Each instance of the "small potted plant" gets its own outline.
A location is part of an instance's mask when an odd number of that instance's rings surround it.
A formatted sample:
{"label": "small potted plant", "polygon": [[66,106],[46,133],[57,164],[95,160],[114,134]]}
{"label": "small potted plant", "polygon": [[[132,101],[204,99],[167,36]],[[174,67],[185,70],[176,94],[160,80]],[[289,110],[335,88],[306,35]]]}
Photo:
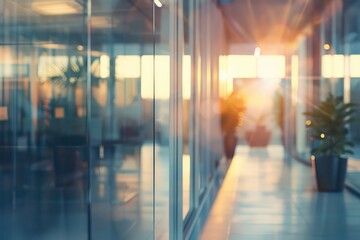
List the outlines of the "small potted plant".
{"label": "small potted plant", "polygon": [[265,123],[268,118],[269,114],[265,113],[261,113],[259,116],[255,117],[249,117],[253,122],[255,124],[255,128],[250,131],[246,132],[246,140],[250,147],[267,147],[270,141],[271,137],[271,133],[268,129],[267,131],[266,125]]}
{"label": "small potted plant", "polygon": [[303,113],[310,118],[306,122],[306,126],[311,130],[312,146],[311,155],[312,165],[315,171],[316,179],[319,192],[320,191],[342,191],[347,169],[347,159],[346,155],[354,153],[350,150],[354,145],[347,139],[348,129],[347,125],[354,120],[353,114],[356,110],[356,105],[352,103],[344,103],[342,97],[335,97],[330,93],[325,100],[319,102],[318,106],[314,107],[311,111]]}
{"label": "small potted plant", "polygon": [[281,91],[282,90],[277,90],[274,97],[275,101],[274,108],[274,114],[276,123],[279,128],[281,132],[281,142],[284,147],[285,145],[285,104],[285,100],[284,96]]}
{"label": "small potted plant", "polygon": [[[53,143],[54,160],[55,184],[58,187],[65,187],[74,185],[76,183],[78,176],[85,176],[85,172],[83,168],[85,160],[87,161],[86,141],[85,120],[85,115],[78,116],[76,102],[76,89],[80,84],[84,84],[88,81],[86,73],[87,69],[86,58],[79,56],[69,57],[67,65],[53,66],[51,75],[48,80],[52,85],[61,87],[66,92],[66,96],[58,97],[51,100],[50,103],[52,111],[51,128],[54,136]],[[94,86],[99,85],[101,78],[97,76],[91,70],[91,81]],[[56,109],[62,109],[60,116],[56,116]]]}
{"label": "small potted plant", "polygon": [[221,125],[221,129],[223,134],[224,152],[227,159],[232,159],[234,155],[238,139],[237,140],[236,131],[238,126],[242,125],[242,117],[245,110],[244,100],[238,93],[233,92],[229,97],[221,101],[221,120],[220,118]]}

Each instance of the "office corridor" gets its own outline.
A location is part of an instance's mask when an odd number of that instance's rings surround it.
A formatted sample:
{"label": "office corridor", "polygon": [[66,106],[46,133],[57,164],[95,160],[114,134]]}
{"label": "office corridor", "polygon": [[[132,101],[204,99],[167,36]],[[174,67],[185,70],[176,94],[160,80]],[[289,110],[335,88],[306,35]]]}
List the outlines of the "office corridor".
{"label": "office corridor", "polygon": [[233,160],[228,173],[211,210],[207,221],[203,229],[201,239],[205,240],[214,239],[244,239],[249,240],[262,239],[267,240],[274,239],[295,240],[306,239],[332,239],[336,240],[353,239],[359,239],[360,231],[360,200],[346,190],[342,193],[321,193],[316,191],[311,168],[295,161],[289,161],[289,164],[285,161],[282,146],[269,146],[267,150],[252,150],[246,146],[238,146],[236,156]]}

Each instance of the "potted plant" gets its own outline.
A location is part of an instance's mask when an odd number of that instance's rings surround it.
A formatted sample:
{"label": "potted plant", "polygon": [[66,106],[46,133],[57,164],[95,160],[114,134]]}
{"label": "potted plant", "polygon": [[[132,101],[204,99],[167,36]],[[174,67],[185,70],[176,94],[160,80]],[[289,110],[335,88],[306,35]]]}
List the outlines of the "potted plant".
{"label": "potted plant", "polygon": [[[76,104],[76,90],[80,84],[85,84],[87,80],[86,75],[87,64],[85,58],[80,56],[72,56],[66,65],[54,66],[48,80],[53,85],[59,87],[66,91],[66,96],[55,97],[50,101],[50,105],[53,117],[50,122],[53,139],[54,165],[55,179],[55,186],[62,187],[72,186],[77,183],[79,178],[84,176],[83,162],[87,161],[86,141],[85,117],[78,114]],[[97,76],[91,70],[91,77],[92,85],[99,85],[101,78]],[[56,109],[62,110],[60,116],[56,114]]]}
{"label": "potted plant", "polygon": [[250,147],[267,147],[270,141],[271,137],[271,132],[266,128],[265,123],[267,119],[269,114],[265,113],[261,113],[259,116],[255,117],[251,117],[249,118],[253,120],[255,127],[253,130],[246,132],[246,140]]}
{"label": "potted plant", "polygon": [[355,111],[356,105],[352,103],[343,103],[343,97],[335,97],[330,93],[325,100],[319,102],[318,106],[314,107],[311,111],[303,113],[310,118],[306,122],[307,127],[311,130],[311,136],[313,141],[311,153],[313,154],[311,158],[316,177],[318,189],[320,191],[342,191],[347,169],[347,154],[352,154],[351,148],[353,145],[347,138],[348,130],[347,125],[355,119],[352,116]]}
{"label": "potted plant", "polygon": [[274,97],[275,101],[274,108],[274,114],[276,122],[281,132],[281,142],[284,147],[285,147],[285,99],[281,89],[279,88],[280,89],[276,91]]}
{"label": "potted plant", "polygon": [[243,98],[234,92],[227,98],[221,100],[221,118],[220,120],[221,124],[221,128],[223,135],[223,140],[224,152],[227,159],[232,159],[234,155],[237,142],[236,131],[238,126],[242,125],[242,117],[245,110],[245,107]]}

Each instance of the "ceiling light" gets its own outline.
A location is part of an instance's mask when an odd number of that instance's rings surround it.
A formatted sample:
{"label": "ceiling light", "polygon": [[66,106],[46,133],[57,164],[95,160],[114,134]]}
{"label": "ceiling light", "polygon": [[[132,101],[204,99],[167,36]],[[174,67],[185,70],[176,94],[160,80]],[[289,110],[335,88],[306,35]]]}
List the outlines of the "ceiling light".
{"label": "ceiling light", "polygon": [[55,0],[56,1],[53,0],[49,1],[39,1],[33,2],[31,6],[33,11],[38,13],[42,15],[63,15],[74,14],[82,12],[82,6],[78,3],[76,1],[68,0],[59,1]]}
{"label": "ceiling light", "polygon": [[259,47],[256,47],[254,51],[254,55],[256,56],[260,56],[261,50]]}
{"label": "ceiling light", "polygon": [[160,0],[154,0],[155,5],[160,8],[163,6],[163,5]]}
{"label": "ceiling light", "polygon": [[83,51],[84,50],[84,46],[80,45],[79,45],[76,47],[78,51]]}
{"label": "ceiling light", "polygon": [[93,16],[91,19],[91,27],[94,28],[110,28],[112,27],[111,18],[106,16]]}
{"label": "ceiling light", "polygon": [[42,48],[51,49],[67,49],[67,45],[54,43],[48,42],[50,43],[42,43],[38,45]]}
{"label": "ceiling light", "polygon": [[323,45],[323,48],[326,50],[330,50],[331,47],[330,44],[327,43]]}

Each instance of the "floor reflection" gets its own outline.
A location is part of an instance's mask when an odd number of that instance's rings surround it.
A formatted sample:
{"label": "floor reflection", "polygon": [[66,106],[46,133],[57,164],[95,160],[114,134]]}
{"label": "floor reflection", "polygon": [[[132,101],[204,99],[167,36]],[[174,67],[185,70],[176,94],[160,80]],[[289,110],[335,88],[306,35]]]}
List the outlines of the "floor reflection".
{"label": "floor reflection", "polygon": [[[203,231],[201,239],[313,239],[358,239],[360,232],[360,210],[357,198],[346,191],[342,193],[318,193],[316,190],[311,169],[297,162],[288,165],[284,159],[283,149],[279,146],[269,146],[267,156],[263,150],[253,149],[246,147],[238,147],[236,157],[228,172],[236,172],[231,181],[225,180]],[[221,192],[228,188],[234,190],[233,199],[230,191]]]}
{"label": "floor reflection", "polygon": [[[20,186],[14,189],[12,184],[12,172],[1,169],[0,209],[1,213],[0,222],[1,239],[8,240],[20,239],[35,240],[55,240],[72,239],[77,240],[88,239],[88,235],[92,234],[92,239],[150,239],[153,235],[154,223],[158,226],[158,234],[166,235],[168,218],[168,182],[169,156],[168,147],[155,146],[156,193],[153,188],[153,144],[133,145],[122,144],[103,149],[93,151],[93,163],[91,197],[91,215],[88,214],[87,195],[86,168],[79,177],[76,173],[71,175],[71,184],[57,186],[54,181],[54,168],[51,167],[53,159],[50,155],[41,159],[36,159],[35,164],[30,164],[26,169],[26,178]],[[155,223],[153,204],[154,198],[157,214]],[[87,224],[90,219],[92,228],[90,233]]]}
{"label": "floor reflection", "polygon": [[[167,221],[166,215],[168,207],[168,160],[169,156],[168,149],[162,146],[155,146],[155,166],[153,166],[153,144],[144,144],[141,146],[118,146],[112,159],[99,159],[93,179],[94,179],[93,186],[92,220],[93,224],[92,233],[94,239],[150,239],[153,235],[154,224],[168,226],[163,222]],[[156,189],[154,192],[154,167],[156,174]],[[157,213],[154,214],[153,203],[154,199]],[[167,230],[159,228],[159,234]],[[162,216],[154,219],[157,215]]]}

